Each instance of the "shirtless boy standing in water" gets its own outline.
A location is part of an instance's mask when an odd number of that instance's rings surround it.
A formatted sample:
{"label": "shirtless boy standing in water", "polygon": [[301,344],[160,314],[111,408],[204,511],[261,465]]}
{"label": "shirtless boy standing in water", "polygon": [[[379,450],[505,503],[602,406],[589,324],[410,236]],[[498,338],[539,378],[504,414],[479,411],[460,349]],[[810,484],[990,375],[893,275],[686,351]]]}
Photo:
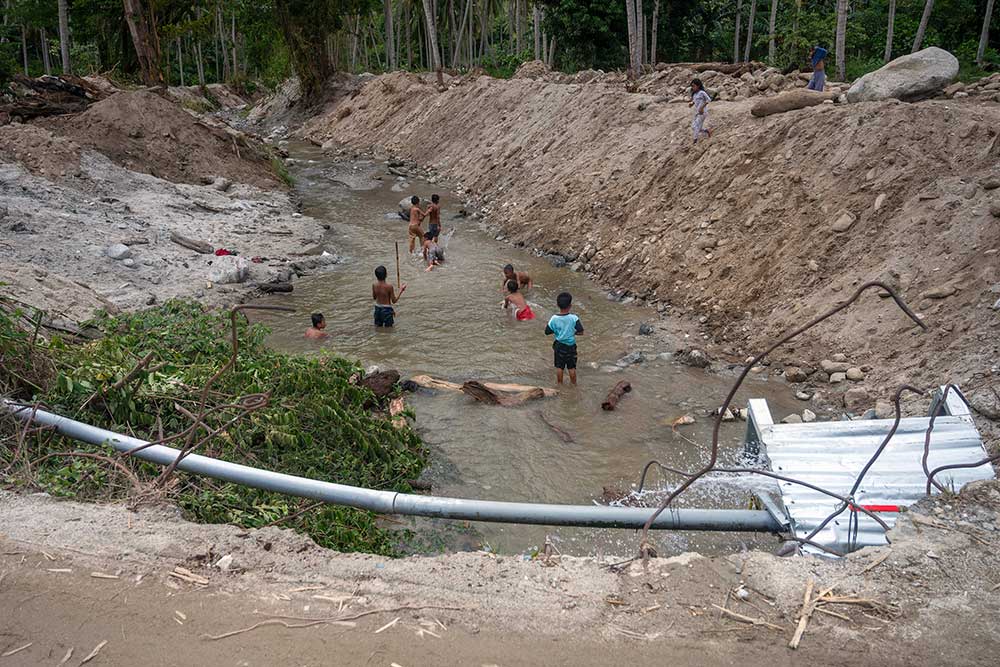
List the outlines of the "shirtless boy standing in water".
{"label": "shirtless boy standing in water", "polygon": [[374,323],[376,327],[394,327],[394,310],[393,306],[399,299],[406,288],[406,284],[401,284],[399,294],[395,293],[394,286],[386,282],[387,272],[385,266],[378,266],[375,270],[376,281],[372,287],[372,295],[375,302],[374,311]]}
{"label": "shirtless boy standing in water", "polygon": [[503,287],[506,289],[507,282],[511,280],[516,280],[518,285],[519,289],[529,289],[534,286],[531,278],[526,272],[516,272],[511,264],[507,264],[503,269],[504,278],[503,281]]}
{"label": "shirtless boy standing in water", "polygon": [[417,241],[423,239],[424,235],[421,225],[421,223],[426,213],[419,208],[420,200],[418,196],[414,195],[411,199],[411,207],[409,213],[409,225],[408,229],[409,235],[409,253],[414,253]]}
{"label": "shirtless boy standing in water", "polygon": [[434,242],[438,242],[441,228],[440,213],[440,196],[434,193],[431,198],[431,203],[424,214],[429,218],[429,231],[432,233]]}

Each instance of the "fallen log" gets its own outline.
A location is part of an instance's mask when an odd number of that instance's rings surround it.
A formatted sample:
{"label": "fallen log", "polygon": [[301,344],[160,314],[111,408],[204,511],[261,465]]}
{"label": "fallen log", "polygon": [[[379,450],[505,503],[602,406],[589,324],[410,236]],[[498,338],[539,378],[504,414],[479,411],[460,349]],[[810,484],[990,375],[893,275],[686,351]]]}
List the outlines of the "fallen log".
{"label": "fallen log", "polygon": [[622,397],[631,391],[631,387],[630,382],[624,380],[617,383],[609,392],[606,399],[602,404],[602,409],[606,411],[613,411]]}
{"label": "fallen log", "polygon": [[764,98],[752,105],[750,114],[755,117],[763,117],[793,110],[815,106],[827,101],[836,99],[838,93],[813,91],[806,89],[798,89],[778,94],[774,97]]}
{"label": "fallen log", "polygon": [[[557,390],[549,388],[544,388],[527,385],[485,382],[478,382],[485,387],[495,392],[516,393],[530,391],[537,389],[543,392],[544,397],[552,397],[558,394]],[[419,375],[411,378],[412,382],[423,388],[445,391],[462,391],[464,385],[424,375]]]}
{"label": "fallen log", "polygon": [[508,407],[513,407],[531,400],[544,398],[544,393],[542,389],[537,387],[528,390],[515,393],[505,393],[493,390],[479,381],[471,380],[461,385],[461,391],[478,401]]}
{"label": "fallen log", "polygon": [[274,283],[269,283],[261,284],[258,288],[263,294],[285,293],[289,293],[293,291],[294,287],[292,283],[288,282],[276,282]]}
{"label": "fallen log", "polygon": [[180,234],[175,231],[171,231],[170,236],[171,241],[188,249],[203,254],[214,254],[214,247],[205,242],[191,239]]}

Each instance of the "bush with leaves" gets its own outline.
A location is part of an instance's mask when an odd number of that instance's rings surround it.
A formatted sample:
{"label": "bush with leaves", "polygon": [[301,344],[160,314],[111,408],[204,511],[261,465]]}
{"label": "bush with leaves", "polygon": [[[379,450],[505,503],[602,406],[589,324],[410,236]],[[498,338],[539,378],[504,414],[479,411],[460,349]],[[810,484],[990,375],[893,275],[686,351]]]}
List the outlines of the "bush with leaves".
{"label": "bush with leaves", "polygon": [[[331,355],[312,358],[275,352],[264,345],[265,328],[238,324],[239,352],[236,365],[214,382],[209,395],[210,414],[197,439],[224,425],[223,430],[194,451],[221,459],[313,479],[373,488],[409,491],[407,481],[420,475],[427,454],[417,435],[409,427],[395,428],[370,391],[357,384],[364,371],[357,364]],[[154,309],[134,314],[100,317],[91,324],[104,333],[99,340],[80,345],[51,340],[34,343],[37,350],[50,357],[56,371],[32,396],[55,412],[151,441],[184,431],[193,421],[184,413],[197,414],[200,390],[231,356],[229,316],[187,301],[173,301]],[[324,505],[299,514],[311,502],[181,473],[158,491],[181,506],[190,519],[207,522],[225,522],[255,528],[279,522],[308,534],[322,546],[348,551],[358,550],[394,554],[392,534],[379,528],[370,512]],[[42,431],[29,436],[19,452],[14,446],[0,447],[0,467],[11,484],[43,489],[55,495],[89,499],[136,499],[134,484],[114,465],[103,459],[59,456],[43,459],[46,455],[71,451],[116,456],[109,447],[83,445]],[[120,459],[148,492],[162,469],[126,456]],[[0,337],[0,355],[26,355],[29,341],[24,335]],[[246,413],[239,407],[239,396],[269,392],[269,405]],[[0,382],[15,387],[18,379],[0,373]],[[140,371],[130,374],[148,354],[151,358]],[[4,332],[3,318],[12,319],[0,310],[0,332]]]}

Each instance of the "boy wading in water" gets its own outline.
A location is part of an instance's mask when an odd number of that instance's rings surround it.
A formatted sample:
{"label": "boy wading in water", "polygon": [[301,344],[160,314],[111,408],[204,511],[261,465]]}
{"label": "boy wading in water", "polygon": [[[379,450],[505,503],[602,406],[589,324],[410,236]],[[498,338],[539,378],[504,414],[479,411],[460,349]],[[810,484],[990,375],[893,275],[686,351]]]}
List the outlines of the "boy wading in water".
{"label": "boy wading in water", "polygon": [[398,294],[395,293],[394,286],[386,282],[387,272],[385,266],[378,266],[375,270],[376,281],[372,287],[372,296],[375,301],[374,312],[374,323],[376,327],[394,327],[394,310],[393,306],[399,299],[406,288],[406,284],[402,284]]}
{"label": "boy wading in water", "polygon": [[528,289],[534,286],[531,278],[527,273],[515,271],[511,264],[507,264],[503,269],[504,278],[503,285],[505,289],[508,282],[516,279],[519,289]]}
{"label": "boy wading in water", "polygon": [[429,231],[433,236],[433,241],[438,242],[441,230],[440,211],[440,196],[434,193],[431,198],[431,203],[423,214],[429,218]]}
{"label": "boy wading in water", "polygon": [[577,349],[575,337],[585,332],[578,316],[570,312],[572,301],[571,294],[564,292],[558,295],[557,302],[560,312],[550,318],[545,330],[546,335],[555,335],[555,340],[553,344],[554,356],[554,364],[557,371],[557,383],[562,385],[564,377],[564,370],[568,369],[570,381],[573,385],[577,385]]}
{"label": "boy wading in water", "polygon": [[409,224],[408,228],[409,236],[409,252],[413,255],[418,239],[423,239],[424,235],[421,225],[421,223],[426,214],[419,208],[420,200],[418,196],[414,195],[411,199],[411,207],[409,213]]}
{"label": "boy wading in water", "polygon": [[704,85],[700,79],[694,79],[691,84],[692,90],[692,99],[688,107],[694,107],[695,111],[695,115],[692,122],[693,138],[695,143],[702,138],[711,136],[711,131],[704,126],[707,119],[707,106],[711,99],[707,92],[704,89]]}
{"label": "boy wading in water", "polygon": [[323,330],[326,328],[326,323],[324,315],[321,313],[313,313],[311,316],[311,321],[312,325],[305,333],[305,337],[309,339],[322,339],[328,337],[328,333]]}
{"label": "boy wading in water", "polygon": [[825,60],[828,54],[827,50],[819,46],[814,46],[810,52],[810,58],[813,71],[812,75],[806,89],[823,92],[825,87]]}
{"label": "boy wading in water", "polygon": [[428,265],[426,271],[431,271],[435,266],[439,266],[444,260],[444,251],[438,244],[435,239],[432,232],[428,231],[424,236],[423,249],[423,256]]}
{"label": "boy wading in water", "polygon": [[508,293],[505,298],[504,305],[505,308],[513,308],[516,320],[521,321],[527,321],[535,319],[535,315],[526,301],[524,296],[518,291],[518,285],[517,281],[512,279],[507,282],[506,287]]}

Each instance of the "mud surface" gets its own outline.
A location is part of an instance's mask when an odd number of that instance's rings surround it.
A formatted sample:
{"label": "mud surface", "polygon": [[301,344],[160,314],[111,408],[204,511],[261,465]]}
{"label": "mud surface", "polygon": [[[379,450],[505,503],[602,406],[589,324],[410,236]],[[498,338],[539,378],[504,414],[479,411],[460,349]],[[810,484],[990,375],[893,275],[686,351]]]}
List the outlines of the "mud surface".
{"label": "mud surface", "polygon": [[[344,664],[567,664],[607,664],[609,654],[622,661],[671,659],[681,664],[822,665],[991,665],[999,648],[995,586],[997,535],[985,527],[996,521],[1000,495],[992,483],[926,510],[919,521],[901,520],[892,549],[866,550],[839,562],[813,558],[782,559],[754,552],[713,559],[691,554],[629,565],[619,574],[593,559],[567,557],[528,561],[479,553],[396,560],[328,552],[289,531],[273,528],[256,531],[186,523],[173,510],[147,507],[135,514],[117,506],[90,505],[0,492],[0,603],[7,612],[0,619],[0,652],[33,644],[3,663],[15,665],[54,664],[72,647],[76,664],[100,642],[107,640],[94,664],[253,664],[328,664],[332,653]],[[817,589],[877,601],[879,610],[843,604],[813,616],[798,652],[787,649],[809,577]],[[714,604],[775,625],[775,630],[723,619]],[[204,587],[170,575],[178,565],[205,579]],[[339,619],[355,625],[279,626],[309,623],[306,619]],[[263,622],[272,623],[222,640],[206,639]],[[226,572],[214,564],[228,555]],[[374,633],[398,617],[396,625]]]}

